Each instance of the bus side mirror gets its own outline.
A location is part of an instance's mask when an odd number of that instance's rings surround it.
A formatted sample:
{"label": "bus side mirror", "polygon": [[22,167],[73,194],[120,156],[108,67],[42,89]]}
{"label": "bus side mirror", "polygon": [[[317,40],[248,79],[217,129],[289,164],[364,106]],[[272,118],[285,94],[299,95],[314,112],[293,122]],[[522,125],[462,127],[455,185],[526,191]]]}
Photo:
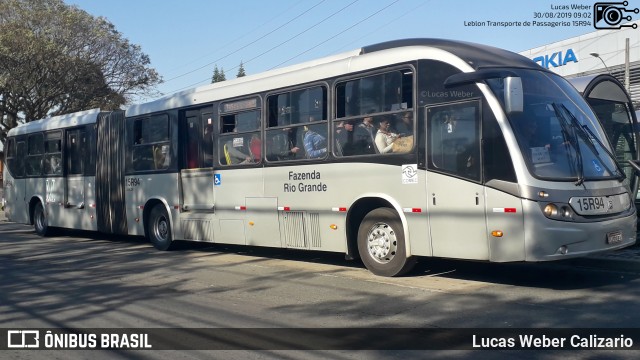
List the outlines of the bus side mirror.
{"label": "bus side mirror", "polygon": [[504,78],[504,94],[505,110],[507,114],[522,112],[523,110],[523,98],[522,81],[520,77],[510,77],[512,76]]}

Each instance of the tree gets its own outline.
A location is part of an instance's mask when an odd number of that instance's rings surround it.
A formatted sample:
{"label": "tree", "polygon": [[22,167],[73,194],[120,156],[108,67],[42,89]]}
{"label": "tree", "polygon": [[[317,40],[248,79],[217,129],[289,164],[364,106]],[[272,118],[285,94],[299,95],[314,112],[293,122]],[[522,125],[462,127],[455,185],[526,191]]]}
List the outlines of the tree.
{"label": "tree", "polygon": [[220,72],[216,64],[214,67],[214,71],[213,73],[211,82],[212,84],[218,82],[220,78]]}
{"label": "tree", "polygon": [[1,0],[0,5],[0,141],[4,142],[8,131],[19,124],[56,115],[94,108],[113,111],[130,102],[137,95],[156,95],[155,86],[162,80],[156,70],[150,67],[150,59],[137,45],[133,45],[104,18],[96,18],[74,6],[67,5],[61,0]]}
{"label": "tree", "polygon": [[214,68],[214,72],[213,74],[211,83],[215,83],[224,81],[226,80],[226,76],[224,72],[224,69],[218,69],[217,65],[215,65]]}
{"label": "tree", "polygon": [[241,62],[236,76],[238,78],[246,76],[245,70],[243,64],[242,60]]}

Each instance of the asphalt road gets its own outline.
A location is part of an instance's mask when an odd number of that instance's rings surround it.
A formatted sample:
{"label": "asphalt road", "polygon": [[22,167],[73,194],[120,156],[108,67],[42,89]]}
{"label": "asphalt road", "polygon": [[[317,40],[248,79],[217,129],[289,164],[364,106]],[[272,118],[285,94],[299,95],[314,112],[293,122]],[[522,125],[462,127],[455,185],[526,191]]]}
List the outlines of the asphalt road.
{"label": "asphalt road", "polygon": [[[635,328],[640,324],[640,271],[633,261],[609,266],[602,259],[548,264],[495,264],[437,259],[422,259],[414,273],[402,278],[384,278],[371,275],[360,263],[344,261],[342,255],[187,243],[170,252],[157,252],[144,239],[137,237],[113,237],[83,232],[71,232],[48,238],[37,237],[30,227],[0,221],[0,328],[188,328],[381,328],[417,328],[421,329],[484,328],[514,329],[513,336],[518,336],[522,329]],[[437,349],[428,351],[273,350],[255,351],[166,351],[138,350],[134,351],[24,350],[3,351],[0,357],[57,359],[84,358],[182,358],[305,359],[312,358],[359,359],[384,358],[399,359],[452,357],[573,359],[594,358],[632,359],[639,355],[637,350],[541,351],[495,351],[478,353]],[[283,343],[295,346],[296,337],[282,339]],[[389,340],[395,340],[394,330],[389,330]]]}

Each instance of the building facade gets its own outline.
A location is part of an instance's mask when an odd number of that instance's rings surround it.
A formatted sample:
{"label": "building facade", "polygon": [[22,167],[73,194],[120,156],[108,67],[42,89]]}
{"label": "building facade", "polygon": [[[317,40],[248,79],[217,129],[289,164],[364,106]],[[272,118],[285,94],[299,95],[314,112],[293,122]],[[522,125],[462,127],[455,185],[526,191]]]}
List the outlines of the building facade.
{"label": "building facade", "polygon": [[[619,29],[598,30],[582,35],[521,52],[520,54],[533,60],[542,66],[567,78],[596,74],[610,73],[626,87],[636,108],[640,107],[640,20],[628,24],[636,24],[638,28],[626,27]],[[626,71],[627,55],[629,71],[627,80],[625,75]]]}

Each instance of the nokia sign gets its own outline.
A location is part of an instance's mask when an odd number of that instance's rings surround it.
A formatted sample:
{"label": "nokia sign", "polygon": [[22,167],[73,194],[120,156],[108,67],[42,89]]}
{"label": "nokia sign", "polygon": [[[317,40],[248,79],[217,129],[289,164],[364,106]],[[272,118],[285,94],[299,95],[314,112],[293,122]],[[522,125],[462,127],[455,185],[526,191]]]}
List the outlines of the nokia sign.
{"label": "nokia sign", "polygon": [[556,67],[563,66],[570,62],[578,63],[578,60],[572,48],[563,53],[562,51],[553,53],[549,55],[540,56],[533,58],[533,61],[537,63],[541,66],[547,69],[551,67]]}

